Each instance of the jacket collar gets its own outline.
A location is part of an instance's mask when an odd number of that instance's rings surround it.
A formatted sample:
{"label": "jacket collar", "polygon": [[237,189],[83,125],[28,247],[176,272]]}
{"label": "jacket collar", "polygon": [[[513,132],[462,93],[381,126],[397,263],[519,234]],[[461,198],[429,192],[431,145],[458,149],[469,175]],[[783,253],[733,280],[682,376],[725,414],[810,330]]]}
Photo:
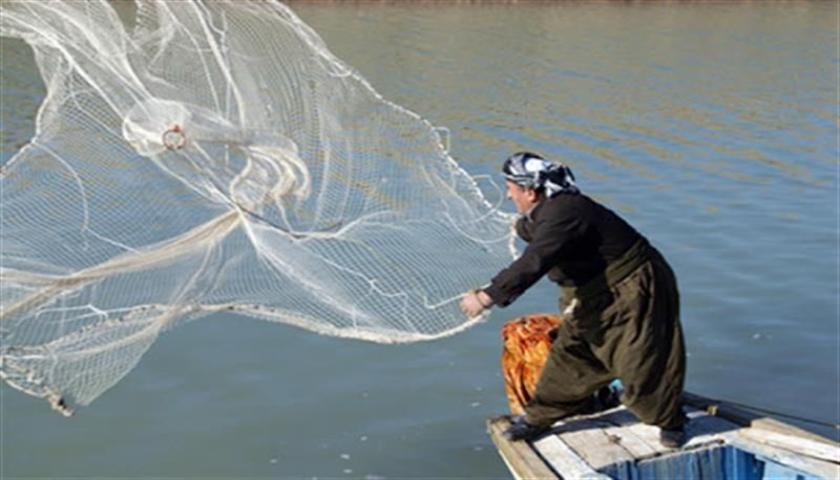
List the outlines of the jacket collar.
{"label": "jacket collar", "polygon": [[535,216],[548,199],[544,197],[540,202],[535,205],[524,214],[524,217],[529,221],[534,221]]}

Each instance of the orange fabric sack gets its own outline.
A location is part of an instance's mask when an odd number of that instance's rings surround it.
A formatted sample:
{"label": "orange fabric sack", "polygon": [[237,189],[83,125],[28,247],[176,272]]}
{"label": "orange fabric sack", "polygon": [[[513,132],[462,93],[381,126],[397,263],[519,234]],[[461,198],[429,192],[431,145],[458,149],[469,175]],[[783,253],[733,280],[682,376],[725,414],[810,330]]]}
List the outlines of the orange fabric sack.
{"label": "orange fabric sack", "polygon": [[511,412],[515,415],[524,414],[524,407],[532,398],[537,382],[557,333],[557,329],[562,321],[559,315],[533,314],[517,318],[506,323],[502,329],[503,350],[501,357],[501,364],[505,382],[505,388]]}

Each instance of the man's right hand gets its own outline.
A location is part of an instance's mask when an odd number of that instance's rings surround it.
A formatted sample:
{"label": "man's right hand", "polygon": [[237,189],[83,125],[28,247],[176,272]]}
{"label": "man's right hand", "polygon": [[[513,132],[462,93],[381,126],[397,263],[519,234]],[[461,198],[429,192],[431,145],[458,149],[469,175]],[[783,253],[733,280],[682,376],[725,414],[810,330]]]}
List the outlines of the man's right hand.
{"label": "man's right hand", "polygon": [[464,314],[471,318],[477,317],[479,315],[486,309],[492,306],[493,300],[483,290],[470,290],[464,294],[464,296],[460,304],[461,309]]}

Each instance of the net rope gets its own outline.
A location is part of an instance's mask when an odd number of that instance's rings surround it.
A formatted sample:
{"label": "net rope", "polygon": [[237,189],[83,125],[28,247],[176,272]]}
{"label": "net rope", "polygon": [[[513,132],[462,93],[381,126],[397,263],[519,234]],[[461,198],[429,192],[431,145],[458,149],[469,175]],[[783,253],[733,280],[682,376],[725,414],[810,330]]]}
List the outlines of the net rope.
{"label": "net rope", "polygon": [[465,318],[457,307],[462,291],[481,284],[511,259],[511,218],[485,199],[477,184],[448,154],[435,127],[414,113],[384,99],[359,75],[332,54],[315,32],[279,2],[187,2],[137,1],[134,25],[126,25],[107,1],[84,2],[4,1],[0,13],[0,34],[22,39],[32,48],[47,94],[37,113],[35,135],[0,170],[0,339],[0,375],[13,387],[48,400],[65,415],[95,399],[129,372],[162,331],[213,312],[226,311],[297,326],[324,334],[389,343],[428,340],[454,334],[481,320]]}

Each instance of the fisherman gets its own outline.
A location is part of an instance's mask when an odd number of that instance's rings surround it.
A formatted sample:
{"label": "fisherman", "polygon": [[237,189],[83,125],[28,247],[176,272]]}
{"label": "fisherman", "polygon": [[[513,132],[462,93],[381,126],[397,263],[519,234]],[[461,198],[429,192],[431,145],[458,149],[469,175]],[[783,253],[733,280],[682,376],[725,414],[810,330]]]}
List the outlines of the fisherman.
{"label": "fisherman", "polygon": [[502,171],[506,179],[508,195],[521,215],[515,226],[517,233],[528,245],[522,255],[494,277],[487,288],[467,292],[461,302],[461,311],[472,317],[493,306],[507,307],[544,275],[560,285],[564,293],[560,308],[566,318],[561,325],[525,415],[515,419],[505,434],[511,440],[531,439],[547,431],[556,420],[572,415],[592,412],[595,396],[617,378],[624,385],[621,402],[644,423],[660,427],[660,441],[665,447],[676,448],[685,442],[684,425],[686,421],[681,404],[686,365],[683,337],[679,319],[679,299],[675,275],[661,254],[639,233],[615,213],[580,192],[569,167],[546,160],[534,153],[519,152],[505,160]]}

